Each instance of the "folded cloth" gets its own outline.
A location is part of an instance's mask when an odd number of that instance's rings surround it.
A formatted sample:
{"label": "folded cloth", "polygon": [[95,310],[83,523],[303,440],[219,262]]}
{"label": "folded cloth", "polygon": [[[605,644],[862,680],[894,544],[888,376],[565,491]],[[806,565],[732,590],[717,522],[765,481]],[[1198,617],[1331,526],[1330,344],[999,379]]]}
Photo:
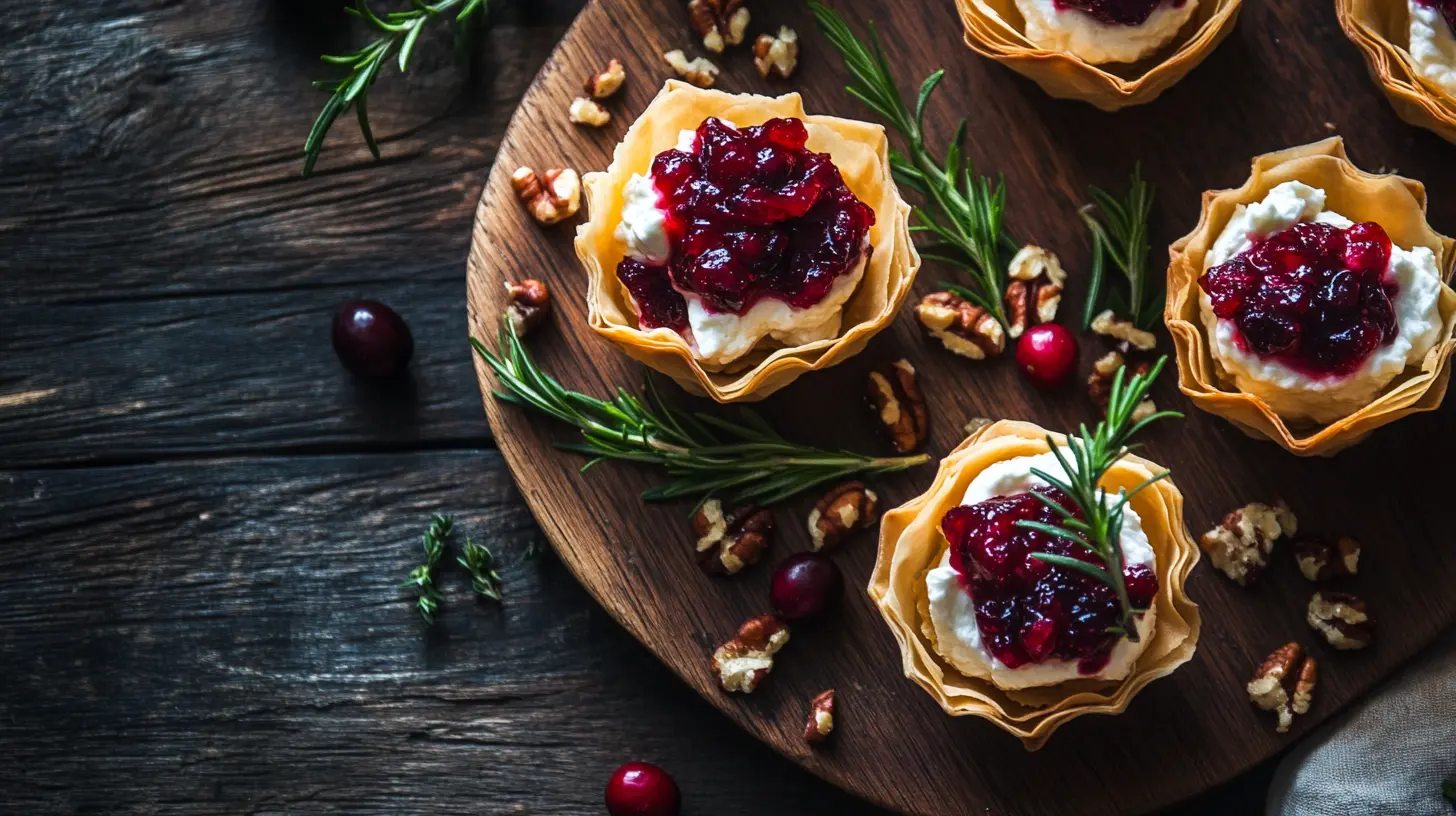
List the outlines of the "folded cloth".
{"label": "folded cloth", "polygon": [[1452,816],[1456,809],[1442,794],[1442,782],[1456,772],[1456,629],[1447,633],[1399,677],[1314,734],[1282,761],[1271,784],[1265,816]]}

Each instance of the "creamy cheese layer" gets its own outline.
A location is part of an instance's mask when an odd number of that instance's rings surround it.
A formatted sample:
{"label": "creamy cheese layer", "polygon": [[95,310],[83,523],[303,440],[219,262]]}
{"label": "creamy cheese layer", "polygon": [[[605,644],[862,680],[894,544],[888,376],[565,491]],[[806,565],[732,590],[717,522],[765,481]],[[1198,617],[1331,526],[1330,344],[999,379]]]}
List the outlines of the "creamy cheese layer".
{"label": "creamy cheese layer", "polygon": [[1410,19],[1409,50],[1419,74],[1429,80],[1448,94],[1456,98],[1456,34],[1436,7],[1414,0],[1408,0]]}
{"label": "creamy cheese layer", "polygon": [[1082,11],[1058,8],[1055,0],[1014,0],[1025,21],[1025,33],[1033,43],[1042,48],[1070,53],[1092,64],[1135,62],[1151,54],[1174,39],[1178,32],[1196,11],[1198,0],[1188,0],[1179,8],[1166,3],[1158,6],[1143,24],[1136,26],[1105,23]]}

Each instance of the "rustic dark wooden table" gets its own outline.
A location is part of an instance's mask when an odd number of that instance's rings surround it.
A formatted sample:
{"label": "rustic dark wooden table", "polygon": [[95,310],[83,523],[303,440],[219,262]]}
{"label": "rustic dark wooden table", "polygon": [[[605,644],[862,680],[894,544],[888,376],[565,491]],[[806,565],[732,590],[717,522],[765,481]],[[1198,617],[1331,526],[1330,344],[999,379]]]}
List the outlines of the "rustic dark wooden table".
{"label": "rustic dark wooden table", "polygon": [[[55,0],[12,5],[1,22],[8,50],[0,75],[0,747],[0,807],[26,813],[601,813],[601,786],[617,763],[641,757],[672,769],[694,814],[880,813],[798,770],[736,729],[616,626],[551,555],[525,558],[544,543],[491,442],[465,343],[464,264],[475,203],[513,106],[575,13],[581,0],[502,0],[467,70],[444,47],[422,48],[408,78],[387,77],[370,104],[386,159],[370,160],[349,120],[340,122],[313,180],[300,179],[300,144],[322,99],[307,84],[323,73],[315,58],[357,36],[332,0]],[[418,557],[418,533],[433,511],[455,512],[463,531],[487,542],[504,561],[505,604],[474,604],[464,581],[446,578],[447,608],[434,628],[423,627],[397,585]],[[409,383],[379,389],[350,379],[328,346],[328,321],[339,302],[362,295],[392,303],[412,325],[418,348]],[[1257,813],[1269,767],[1175,810],[1175,814]]]}

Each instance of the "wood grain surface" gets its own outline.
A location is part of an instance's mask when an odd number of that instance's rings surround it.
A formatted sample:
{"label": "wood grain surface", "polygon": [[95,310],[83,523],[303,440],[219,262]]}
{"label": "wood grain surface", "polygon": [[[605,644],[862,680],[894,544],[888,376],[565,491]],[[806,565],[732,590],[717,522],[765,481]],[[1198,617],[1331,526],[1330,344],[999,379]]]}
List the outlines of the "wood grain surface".
{"label": "wood grain surface", "polygon": [[[1456,602],[1445,588],[1456,575],[1456,556],[1438,532],[1447,483],[1431,467],[1456,453],[1449,409],[1407,419],[1334,460],[1299,460],[1190,408],[1166,376],[1155,394],[1160,406],[1190,409],[1188,420],[1149,432],[1146,456],[1170,467],[1188,500],[1187,521],[1198,532],[1246,501],[1285,497],[1308,530],[1354,535],[1367,543],[1357,587],[1382,621],[1375,647],[1354,655],[1313,648],[1325,667],[1314,710],[1286,737],[1248,703],[1242,687],[1263,655],[1288,639],[1315,642],[1302,617],[1311,590],[1284,552],[1257,589],[1239,589],[1203,565],[1187,587],[1203,609],[1204,631],[1195,661],[1143,691],[1125,715],[1076,719],[1035,754],[984,721],[948,718],[901,674],[898,649],[862,591],[852,591],[831,621],[798,627],[766,685],[750,698],[720,693],[709,669],[709,653],[747,617],[764,612],[773,560],[808,546],[803,523],[811,497],[778,508],[781,537],[766,563],[730,581],[709,580],[694,564],[685,506],[644,506],[635,496],[657,478],[645,469],[604,466],[579,475],[580,460],[550,450],[568,431],[489,399],[490,376],[478,362],[491,427],[526,500],[565,562],[612,615],[689,683],[743,727],[814,773],[874,801],[912,813],[1110,814],[1148,811],[1207,789],[1275,754],[1389,673],[1452,623]],[[1090,183],[1118,189],[1136,160],[1160,189],[1153,243],[1162,247],[1195,224],[1201,190],[1241,184],[1252,155],[1342,132],[1358,164],[1397,169],[1430,185],[1432,223],[1447,234],[1456,228],[1456,174],[1451,145],[1401,124],[1387,108],[1324,3],[1252,4],[1236,32],[1207,63],[1155,104],[1112,115],[1044,97],[1033,85],[963,49],[952,3],[838,2],[851,19],[878,21],[903,88],[940,66],[948,75],[929,115],[932,142],[947,137],[959,115],[971,116],[969,154],[983,172],[1004,173],[1012,193],[1007,222],[1017,236],[1056,250],[1074,275],[1064,319],[1079,306],[1088,246],[1075,213]],[[691,41],[677,2],[592,0],[527,92],[507,132],[480,204],[470,259],[471,332],[493,338],[503,279],[542,278],[558,293],[554,326],[529,341],[540,362],[569,386],[598,395],[641,378],[637,367],[589,331],[570,224],[542,231],[513,198],[507,179],[516,166],[604,169],[616,141],[666,75],[657,54]],[[779,429],[805,441],[883,451],[868,414],[843,395],[862,393],[865,368],[907,355],[920,371],[932,414],[931,452],[945,453],[961,439],[961,426],[970,417],[1021,418],[1062,429],[1093,418],[1093,407],[1077,387],[1046,395],[1025,387],[1009,358],[974,365],[926,342],[906,314],[859,358],[836,369],[805,378],[761,406]],[[759,80],[745,52],[725,56],[719,88],[746,92],[801,91],[809,111],[863,116],[843,90],[845,75],[801,8],[782,4],[756,10],[754,31],[790,23],[804,41],[800,72],[788,87]],[[564,116],[583,79],[613,56],[625,62],[630,81],[608,129],[578,130]],[[838,688],[843,715],[830,748],[812,752],[800,738],[808,698],[828,686]],[[874,538],[866,535],[837,557],[852,587],[864,587],[874,558]],[[883,481],[882,497],[893,506],[923,490],[933,475],[930,467]],[[931,264],[921,271],[920,294],[953,271]],[[1083,371],[1098,352],[1092,339],[1083,342]]]}

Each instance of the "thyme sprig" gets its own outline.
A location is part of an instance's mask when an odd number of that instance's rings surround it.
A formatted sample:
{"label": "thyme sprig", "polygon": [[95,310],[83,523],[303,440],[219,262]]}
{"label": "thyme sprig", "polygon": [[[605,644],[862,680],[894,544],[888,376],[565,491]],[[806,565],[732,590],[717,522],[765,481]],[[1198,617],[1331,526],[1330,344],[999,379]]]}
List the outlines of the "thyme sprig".
{"label": "thyme sprig", "polygon": [[364,21],[380,34],[370,44],[352,53],[321,56],[324,63],[349,68],[348,74],[340,79],[314,81],[313,87],[332,93],[314,123],[306,140],[303,174],[306,178],[312,174],[325,137],[338,117],[353,107],[365,142],[374,157],[378,159],[381,154],[369,123],[367,105],[369,91],[384,66],[396,55],[400,72],[405,73],[420,36],[427,23],[459,8],[454,18],[459,26],[486,7],[488,0],[437,0],[431,3],[423,0],[411,0],[412,9],[377,15],[364,0],[355,0],[355,5],[344,8],[348,14]]}
{"label": "thyme sprig", "polygon": [[591,456],[581,471],[607,459],[661,466],[671,480],[642,494],[646,502],[690,498],[701,502],[715,495],[767,506],[812,488],[853,475],[873,475],[903,470],[929,461],[929,455],[877,458],[845,451],[824,450],[794,443],[777,434],[757,413],[743,408],[736,423],[708,414],[673,409],[664,402],[649,377],[641,399],[620,388],[611,400],[601,400],[565,388],[536,365],[517,337],[503,321],[498,338],[499,356],[471,337],[472,346],[493,371],[499,384],[494,397],[547,415],[580,429],[582,442],[557,444],[558,448]]}
{"label": "thyme sprig", "polygon": [[853,80],[846,90],[878,114],[904,138],[905,152],[892,151],[889,158],[896,181],[927,199],[931,208],[915,207],[913,232],[932,234],[937,240],[919,246],[922,258],[943,261],[964,269],[975,288],[962,288],[957,292],[1007,325],[1003,299],[1006,281],[1006,251],[1015,252],[1017,245],[1004,229],[1003,220],[1007,194],[1004,178],[992,179],[977,175],[964,149],[967,120],[962,118],[941,162],[926,145],[923,133],[923,117],[927,102],[945,75],[944,69],[932,73],[922,82],[912,114],[899,93],[873,23],[868,24],[869,46],[857,38],[839,13],[816,1],[807,3],[827,39],[839,51]]}
{"label": "thyme sprig", "polygon": [[1143,490],[1169,475],[1169,471],[1160,472],[1128,491],[1124,491],[1109,505],[1101,480],[1114,464],[1138,446],[1130,440],[1146,426],[1163,418],[1181,418],[1181,412],[1163,411],[1135,420],[1132,415],[1167,362],[1164,356],[1144,375],[1136,375],[1124,383],[1124,369],[1118,370],[1111,388],[1107,416],[1091,433],[1083,423],[1077,435],[1070,438],[1064,450],[1069,450],[1075,465],[1049,435],[1046,439],[1066,478],[1061,478],[1035,468],[1030,472],[1066,495],[1082,513],[1082,519],[1043,492],[1031,491],[1034,496],[1061,517],[1059,524],[1022,520],[1017,525],[1076,543],[1100,558],[1101,565],[1062,555],[1035,552],[1033,558],[1082,573],[1107,585],[1115,593],[1122,610],[1121,621],[1111,631],[1137,643],[1139,638],[1133,618],[1144,610],[1133,609],[1124,580],[1124,561],[1120,541],[1124,512],[1129,502]]}
{"label": "thyme sprig", "polygon": [[[1082,321],[1082,331],[1087,331],[1096,315],[1107,308],[1130,319],[1139,329],[1152,330],[1162,315],[1165,294],[1156,277],[1148,276],[1149,220],[1155,197],[1155,188],[1141,177],[1139,165],[1134,167],[1126,194],[1120,199],[1095,186],[1091,188],[1092,202],[1081,209],[1080,214],[1092,237],[1092,255],[1090,279]],[[1104,291],[1105,268],[1109,260],[1124,275],[1127,293]]]}
{"label": "thyme sprig", "polygon": [[414,589],[418,594],[416,605],[426,624],[433,624],[435,615],[443,598],[434,585],[434,570],[440,559],[447,541],[453,533],[454,516],[434,514],[423,538],[425,561],[410,572],[409,578],[401,585],[405,588]]}
{"label": "thyme sprig", "polygon": [[500,603],[502,581],[496,569],[496,559],[488,547],[476,543],[467,537],[461,556],[456,561],[469,572],[472,578],[471,587],[476,594]]}

